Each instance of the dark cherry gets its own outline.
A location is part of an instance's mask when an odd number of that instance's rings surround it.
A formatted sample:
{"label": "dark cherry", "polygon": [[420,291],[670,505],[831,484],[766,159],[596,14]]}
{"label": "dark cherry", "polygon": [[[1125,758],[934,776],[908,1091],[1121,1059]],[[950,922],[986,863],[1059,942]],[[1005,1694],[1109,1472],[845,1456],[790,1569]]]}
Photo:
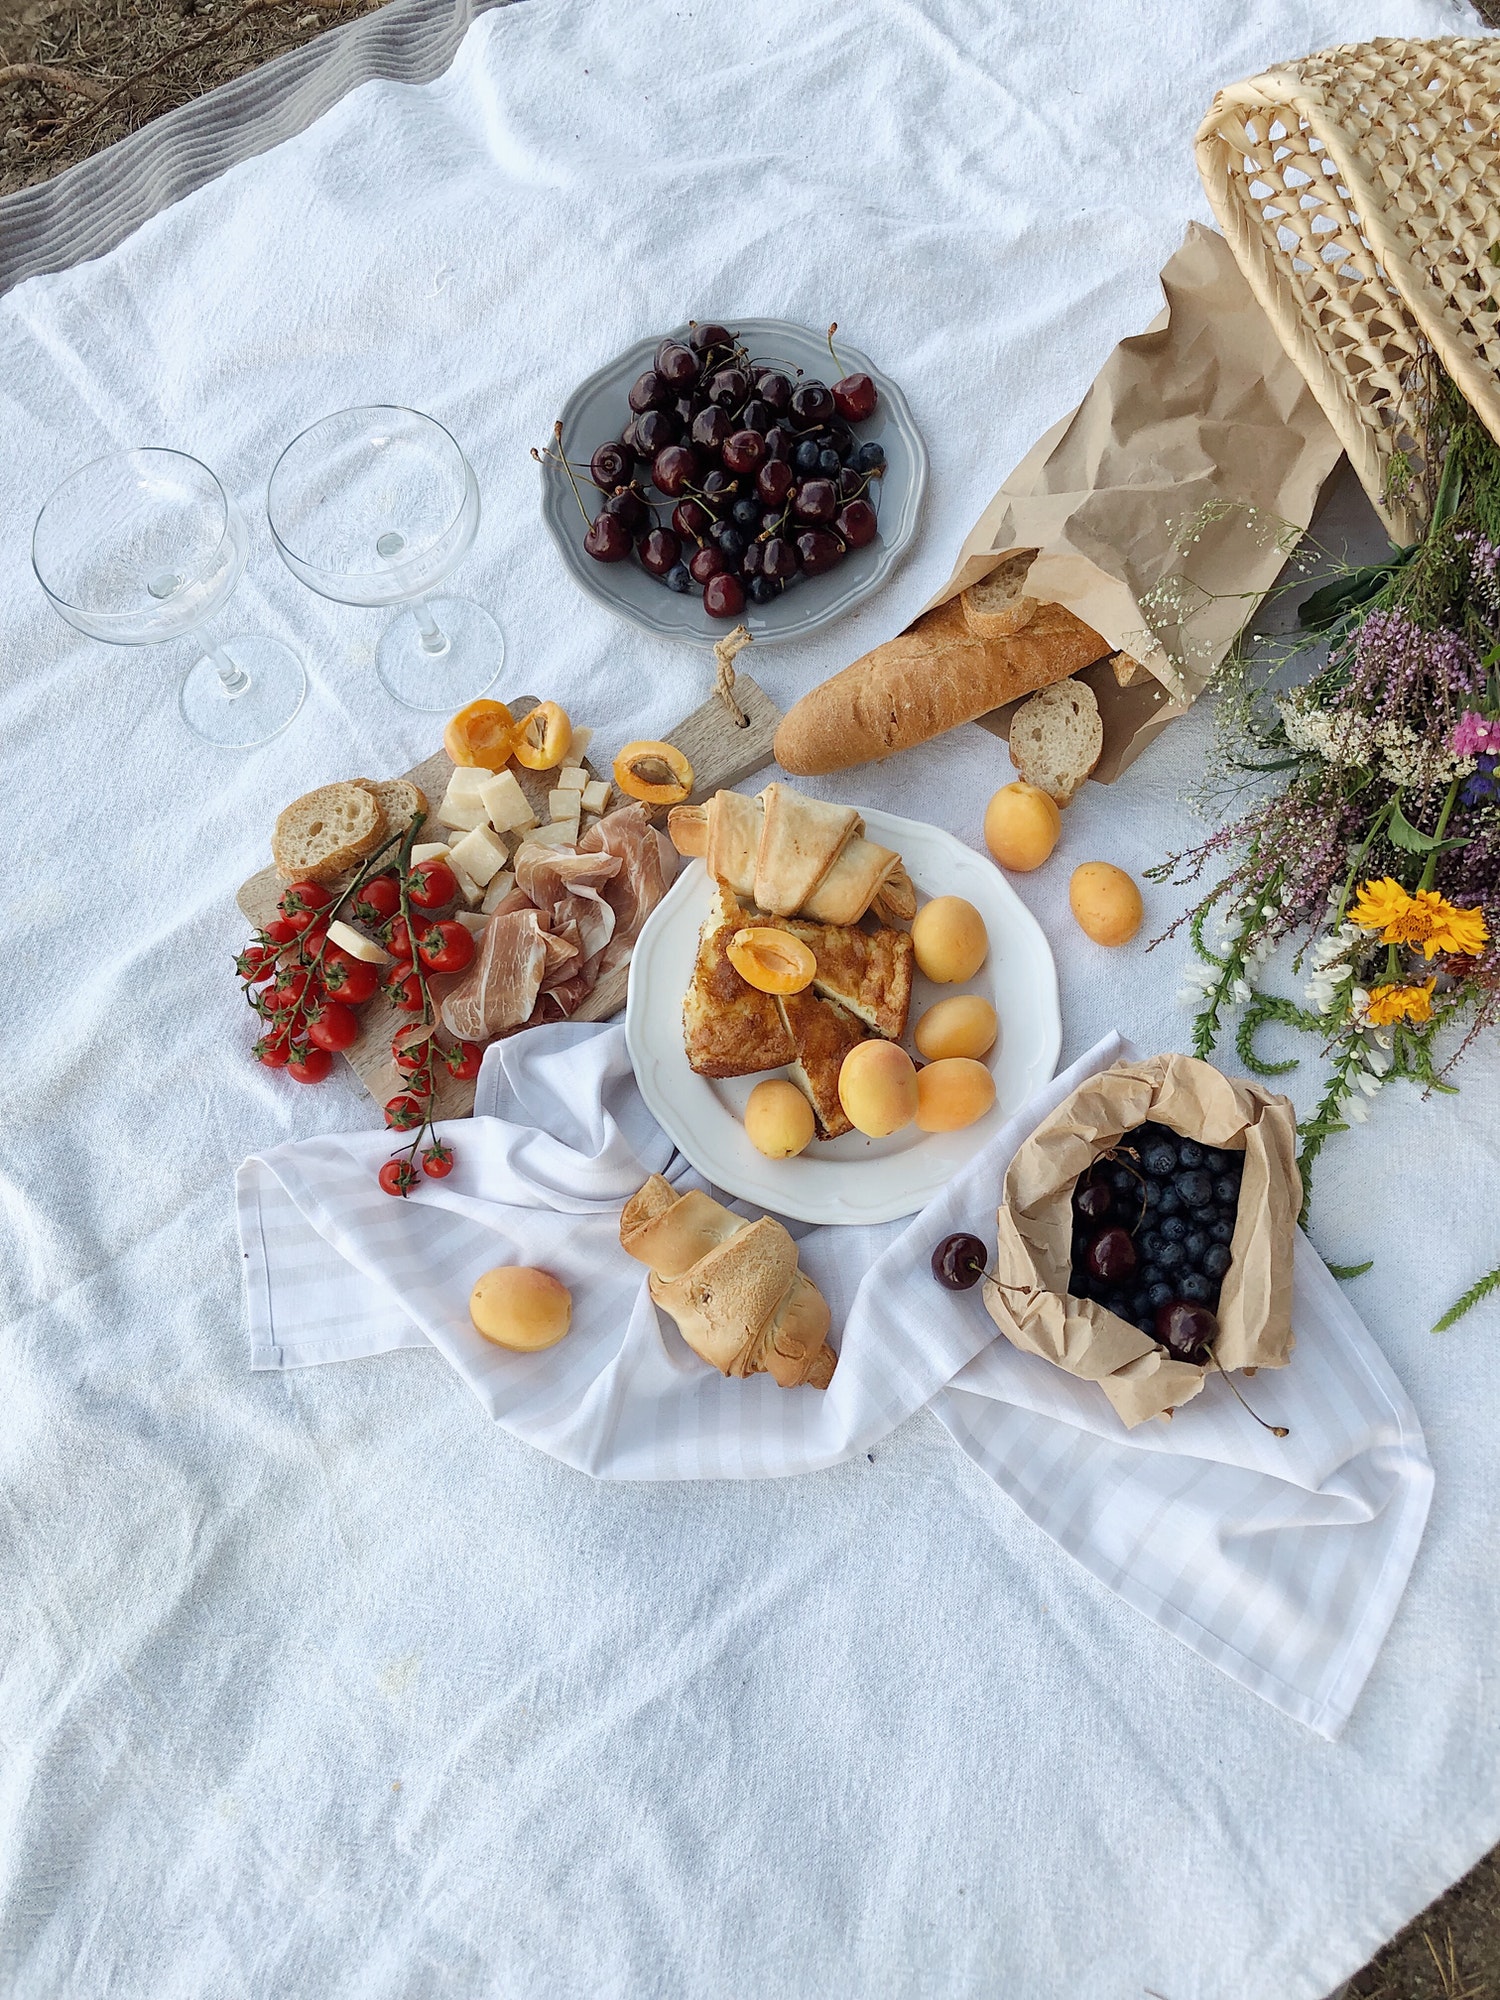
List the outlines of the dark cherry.
{"label": "dark cherry", "polygon": [[725,557],[715,545],[706,545],[696,551],[688,563],[689,572],[695,582],[705,584],[726,569]]}
{"label": "dark cherry", "polygon": [[772,428],[775,414],[762,399],[753,397],[745,405],[739,416],[739,422],[742,427],[754,431],[763,435]]}
{"label": "dark cherry", "polygon": [[790,411],[793,392],[791,381],[778,371],[765,371],[757,374],[755,382],[756,396],[776,414],[784,414]]}
{"label": "dark cherry", "polygon": [[640,545],[639,554],[642,565],[653,576],[664,577],[677,563],[681,554],[681,543],[679,537],[669,530],[656,528],[646,534]]}
{"label": "dark cherry", "polygon": [[702,492],[709,498],[732,497],[738,494],[740,490],[739,482],[733,475],[719,468],[714,468],[707,474],[702,483]]}
{"label": "dark cherry", "polygon": [[800,560],[797,549],[792,541],[780,536],[773,536],[763,544],[762,573],[768,577],[781,582],[787,582],[799,572]]}
{"label": "dark cherry", "polygon": [[1135,1273],[1138,1259],[1135,1244],[1127,1231],[1118,1225],[1100,1230],[1090,1241],[1086,1255],[1087,1266],[1091,1276],[1110,1284],[1120,1284]]}
{"label": "dark cherry", "polygon": [[797,442],[794,431],[782,424],[776,424],[768,431],[765,438],[767,454],[769,458],[789,460]]}
{"label": "dark cherry", "polygon": [[655,371],[675,392],[680,393],[697,380],[701,366],[699,359],[690,348],[674,340],[666,340],[657,348],[655,359]]}
{"label": "dark cherry", "polygon": [[675,415],[663,410],[652,409],[642,413],[635,421],[636,436],[641,447],[653,457],[670,446],[681,442],[681,428]]}
{"label": "dark cherry", "polygon": [[725,573],[713,577],[704,588],[704,608],[710,616],[721,619],[736,617],[745,609],[745,592],[738,578]]}
{"label": "dark cherry", "polygon": [[839,533],[851,547],[863,547],[874,540],[878,531],[878,519],[872,506],[864,499],[853,499],[846,504],[838,514],[836,523]]}
{"label": "dark cherry", "polygon": [[863,497],[868,483],[865,477],[857,472],[853,467],[847,465],[842,468],[837,481],[838,492],[842,501]]}
{"label": "dark cherry", "polygon": [[727,409],[738,409],[748,397],[750,389],[749,380],[743,370],[737,367],[727,367],[716,372],[708,384],[709,401]]}
{"label": "dark cherry", "polygon": [[739,573],[747,579],[758,575],[762,572],[765,543],[752,539],[745,548],[739,562]]}
{"label": "dark cherry", "polygon": [[789,464],[780,459],[768,459],[761,467],[757,477],[757,491],[761,499],[770,506],[780,506],[786,499],[794,486],[795,476]]}
{"label": "dark cherry", "polygon": [[651,409],[664,409],[675,400],[675,390],[655,369],[647,369],[631,385],[627,399],[632,412],[639,414]]}
{"label": "dark cherry", "polygon": [[660,491],[674,498],[682,494],[698,475],[699,463],[697,455],[691,448],[673,443],[655,455],[652,466],[652,480]]}
{"label": "dark cherry", "polygon": [[639,439],[636,427],[636,420],[633,416],[621,434],[621,445],[634,461],[647,461],[654,455],[644,449]]}
{"label": "dark cherry", "polygon": [[790,406],[791,413],[801,428],[826,424],[836,414],[833,396],[825,384],[817,380],[810,380],[802,383],[793,393]]}
{"label": "dark cherry", "polygon": [[1214,1314],[1202,1305],[1175,1298],[1155,1309],[1156,1336],[1176,1359],[1198,1365],[1205,1364],[1219,1325]]}
{"label": "dark cherry", "polygon": [[616,563],[628,557],[634,544],[631,533],[618,516],[601,510],[586,532],[583,544],[586,552],[594,559],[604,563]]}
{"label": "dark cherry", "polygon": [[793,508],[800,519],[816,524],[831,522],[838,509],[837,493],[831,482],[823,479],[813,479],[805,482],[798,488]]}
{"label": "dark cherry", "polygon": [[590,462],[590,477],[598,487],[608,492],[629,479],[633,457],[622,443],[612,441],[601,445],[594,453]]}
{"label": "dark cherry", "polygon": [[1077,1188],[1073,1204],[1076,1213],[1085,1220],[1099,1222],[1109,1215],[1113,1202],[1113,1196],[1107,1185],[1099,1182],[1090,1182]]}
{"label": "dark cherry", "polygon": [[713,404],[702,409],[694,418],[690,431],[691,442],[706,451],[716,453],[720,451],[734,429],[733,421],[726,411]]}
{"label": "dark cherry", "polygon": [[672,528],[681,537],[688,540],[701,539],[710,526],[712,518],[705,508],[696,501],[690,499],[677,502],[671,517]]}
{"label": "dark cherry", "polygon": [[931,1256],[932,1275],[941,1286],[952,1291],[961,1291],[973,1288],[986,1274],[986,1248],[980,1238],[968,1233],[958,1232],[945,1237],[935,1246]]}
{"label": "dark cherry", "polygon": [[728,329],[717,323],[703,323],[692,326],[688,343],[696,354],[703,355],[714,349],[733,347],[733,338]]}
{"label": "dark cherry", "polygon": [[690,395],[678,396],[671,407],[685,432],[689,430],[695,417],[704,404]]}
{"label": "dark cherry", "polygon": [[878,401],[878,394],[873,380],[866,373],[853,373],[836,382],[832,387],[831,393],[838,415],[849,423],[865,421],[874,414]]}
{"label": "dark cherry", "polygon": [[841,561],[845,553],[844,545],[826,529],[814,528],[799,534],[796,539],[796,547],[802,568],[808,575],[818,575],[829,571]]}
{"label": "dark cherry", "polygon": [[632,485],[621,487],[604,501],[600,511],[616,515],[633,535],[639,534],[647,525],[649,520],[649,511],[640,490]]}
{"label": "dark cherry", "polygon": [[733,473],[749,474],[756,472],[765,457],[765,441],[759,433],[750,429],[740,429],[733,432],[724,444],[722,454],[725,467]]}

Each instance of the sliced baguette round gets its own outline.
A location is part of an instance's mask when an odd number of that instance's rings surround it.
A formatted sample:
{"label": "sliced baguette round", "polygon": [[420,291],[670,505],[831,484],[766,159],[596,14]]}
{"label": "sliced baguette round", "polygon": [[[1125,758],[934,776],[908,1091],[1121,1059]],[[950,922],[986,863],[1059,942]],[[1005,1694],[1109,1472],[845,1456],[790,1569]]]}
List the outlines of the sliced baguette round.
{"label": "sliced baguette round", "polygon": [[1021,778],[1047,793],[1061,807],[1067,805],[1096,766],[1103,751],[1103,729],[1097,699],[1087,683],[1070,678],[1043,689],[1021,705],[1012,717],[1009,734],[1010,756]]}
{"label": "sliced baguette round", "polygon": [[997,639],[1012,636],[1030,623],[1038,607],[1038,600],[1024,595],[1025,579],[1037,554],[1036,550],[1024,550],[1007,557],[988,577],[964,590],[959,596],[966,626],[973,635],[981,639]]}
{"label": "sliced baguette round", "polygon": [[383,817],[381,838],[397,832],[404,833],[417,813],[430,817],[429,801],[421,789],[405,778],[382,781],[358,780],[373,793]]}
{"label": "sliced baguette round", "polygon": [[277,818],[272,840],[273,860],[278,874],[286,880],[332,881],[356,865],[382,838],[385,820],[373,789],[363,781],[353,780],[320,787],[292,802]]}

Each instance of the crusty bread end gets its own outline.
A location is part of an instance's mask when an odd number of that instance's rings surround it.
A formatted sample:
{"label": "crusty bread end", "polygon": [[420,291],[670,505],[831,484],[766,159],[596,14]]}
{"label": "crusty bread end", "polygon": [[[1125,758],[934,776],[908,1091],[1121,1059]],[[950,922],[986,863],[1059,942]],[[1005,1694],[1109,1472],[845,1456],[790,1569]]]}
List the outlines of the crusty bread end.
{"label": "crusty bread end", "polygon": [[1060,806],[1067,806],[1098,763],[1103,751],[1103,728],[1096,697],[1087,683],[1070,678],[1041,690],[1016,710],[1010,725],[1009,744],[1012,761],[1022,779],[1044,791]]}
{"label": "crusty bread end", "polygon": [[1024,595],[1025,579],[1038,553],[1034,550],[1024,550],[1007,557],[989,576],[960,593],[960,603],[968,630],[979,639],[997,639],[1012,636],[1030,623],[1038,607],[1038,600]]}

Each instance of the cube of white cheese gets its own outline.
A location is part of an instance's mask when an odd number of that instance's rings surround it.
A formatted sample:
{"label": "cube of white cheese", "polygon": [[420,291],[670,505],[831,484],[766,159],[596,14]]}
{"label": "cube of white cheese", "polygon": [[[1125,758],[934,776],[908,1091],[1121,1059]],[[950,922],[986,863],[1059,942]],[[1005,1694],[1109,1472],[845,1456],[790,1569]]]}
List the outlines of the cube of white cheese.
{"label": "cube of white cheese", "polygon": [[581,766],[565,765],[558,773],[556,784],[558,789],[582,792],[589,781],[587,772]]}
{"label": "cube of white cheese", "polygon": [[472,879],[460,865],[450,856],[449,865],[452,869],[465,902],[471,909],[476,908],[482,903],[484,889]]}
{"label": "cube of white cheese", "polygon": [[477,797],[454,797],[446,794],[436,814],[438,822],[444,827],[458,831],[468,831],[485,823],[487,815],[484,806]]}
{"label": "cube of white cheese", "polygon": [[570,820],[576,824],[581,810],[581,791],[559,788],[549,791],[549,817],[555,822]]}
{"label": "cube of white cheese", "polygon": [[539,827],[528,832],[525,837],[525,843],[550,848],[570,847],[575,844],[577,828],[575,821],[566,820]]}
{"label": "cube of white cheese", "polygon": [[513,871],[507,869],[496,874],[491,880],[486,889],[481,909],[486,916],[493,913],[515,886],[515,877]]}
{"label": "cube of white cheese", "polygon": [[460,910],[455,913],[455,920],[469,930],[472,936],[481,936],[488,924],[488,917],[481,910]]}
{"label": "cube of white cheese", "polygon": [[608,808],[611,789],[609,781],[601,779],[592,781],[584,788],[581,797],[583,811],[598,814],[604,813]]}
{"label": "cube of white cheese", "polygon": [[492,777],[481,795],[484,814],[495,831],[501,833],[536,824],[536,815],[513,771],[507,770]]}
{"label": "cube of white cheese", "polygon": [[484,785],[495,776],[495,772],[485,767],[456,766],[445,795],[457,799],[462,798],[477,799]]}
{"label": "cube of white cheese", "polygon": [[453,846],[449,856],[449,865],[459,870],[482,889],[507,862],[508,851],[503,841],[492,832],[488,825],[481,824],[469,832]]}
{"label": "cube of white cheese", "polygon": [[587,727],[573,727],[567,757],[569,766],[582,766],[585,762],[594,731]]}
{"label": "cube of white cheese", "polygon": [[411,853],[411,862],[414,867],[429,859],[445,859],[450,851],[449,844],[444,842],[414,844]]}

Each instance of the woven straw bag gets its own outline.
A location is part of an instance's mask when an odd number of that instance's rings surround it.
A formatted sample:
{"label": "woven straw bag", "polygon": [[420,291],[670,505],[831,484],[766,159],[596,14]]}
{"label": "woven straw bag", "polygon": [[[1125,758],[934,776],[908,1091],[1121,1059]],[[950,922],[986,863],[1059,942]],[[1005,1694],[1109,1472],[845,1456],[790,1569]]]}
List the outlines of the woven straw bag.
{"label": "woven straw bag", "polygon": [[1198,134],[1196,159],[1211,203],[1239,263],[1287,351],[1303,373],[1393,536],[1406,543],[1421,534],[1432,488],[1423,421],[1426,362],[1434,354],[1493,435],[1500,435],[1500,38],[1426,41],[1386,39],[1324,51],[1221,91]]}

